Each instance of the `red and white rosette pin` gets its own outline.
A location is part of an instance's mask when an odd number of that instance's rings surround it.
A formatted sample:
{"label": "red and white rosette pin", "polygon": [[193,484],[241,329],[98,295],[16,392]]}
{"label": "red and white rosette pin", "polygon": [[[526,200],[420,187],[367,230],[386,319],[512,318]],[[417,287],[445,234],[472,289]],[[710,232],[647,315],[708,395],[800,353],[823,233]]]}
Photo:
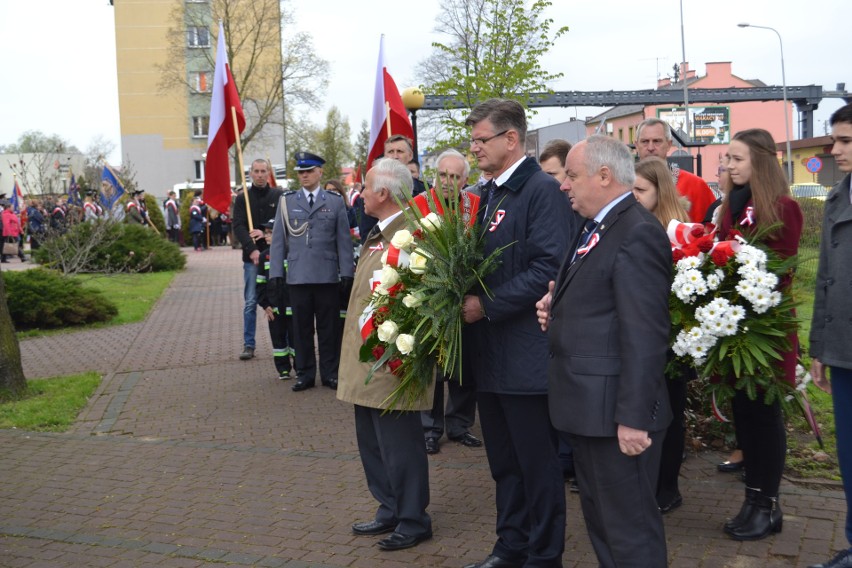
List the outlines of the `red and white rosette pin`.
{"label": "red and white rosette pin", "polygon": [[753,226],[755,223],[755,218],[754,209],[752,206],[748,206],[745,210],[745,214],[743,219],[740,223],[740,225],[745,226]]}
{"label": "red and white rosette pin", "polygon": [[587,244],[583,246],[578,248],[576,254],[577,258],[582,258],[597,245],[600,239],[600,234],[596,232],[591,235]]}

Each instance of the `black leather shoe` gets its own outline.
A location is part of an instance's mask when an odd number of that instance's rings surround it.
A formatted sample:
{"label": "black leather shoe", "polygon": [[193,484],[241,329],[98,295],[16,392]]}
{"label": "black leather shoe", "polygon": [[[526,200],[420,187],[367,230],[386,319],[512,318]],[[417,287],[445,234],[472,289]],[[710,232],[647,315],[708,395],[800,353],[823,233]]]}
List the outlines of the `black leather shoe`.
{"label": "black leather shoe", "polygon": [[852,568],[852,550],[846,550],[839,553],[831,560],[825,563],[811,565],[807,568]]}
{"label": "black leather shoe", "polygon": [[717,464],[717,471],[724,473],[733,473],[742,470],[744,467],[744,461],[734,462],[726,461],[721,463]]}
{"label": "black leather shoe", "polygon": [[491,555],[481,562],[466,565],[464,568],[521,568],[523,564],[507,560],[494,555]]}
{"label": "black leather shoe", "polygon": [[352,532],[357,535],[368,536],[378,535],[388,533],[394,531],[396,525],[384,524],[375,520],[371,521],[363,522],[357,522],[352,525]]}
{"label": "black leather shoe", "polygon": [[678,493],[669,503],[659,506],[660,512],[664,514],[668,513],[681,506],[683,502],[682,496]]}
{"label": "black leather shoe", "polygon": [[398,532],[394,532],[389,536],[377,542],[377,546],[382,549],[388,551],[392,551],[401,550],[413,547],[422,542],[430,539],[433,537],[431,530],[426,533],[419,535],[406,535]]}
{"label": "black leather shoe", "polygon": [[337,390],[338,384],[338,380],[336,379],[330,379],[332,380],[324,381],[322,382],[323,386],[325,386],[333,390]]}
{"label": "black leather shoe", "polygon": [[426,453],[431,455],[439,453],[440,449],[438,441],[436,438],[426,438],[425,441]]}
{"label": "black leather shoe", "polygon": [[296,381],[296,383],[290,388],[295,392],[303,391],[315,387],[315,381],[301,378]]}
{"label": "black leather shoe", "polygon": [[467,447],[481,447],[483,442],[474,436],[470,432],[466,432],[459,437],[455,437],[449,438]]}

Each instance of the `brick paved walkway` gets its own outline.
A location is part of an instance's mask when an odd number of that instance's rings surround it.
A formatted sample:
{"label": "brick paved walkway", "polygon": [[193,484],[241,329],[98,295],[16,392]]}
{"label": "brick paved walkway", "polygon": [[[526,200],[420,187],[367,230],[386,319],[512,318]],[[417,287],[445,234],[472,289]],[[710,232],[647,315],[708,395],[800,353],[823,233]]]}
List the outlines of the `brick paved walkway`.
{"label": "brick paved walkway", "polygon": [[[178,275],[147,319],[139,324],[24,340],[21,346],[28,378],[96,369],[106,377],[73,429],[61,435],[0,429],[0,567],[133,567],[268,566],[333,568],[458,567],[486,556],[493,542],[494,512],[493,487],[482,450],[445,443],[440,454],[430,458],[431,504],[435,538],[413,549],[390,554],[374,547],[375,538],[352,536],[350,523],[371,518],[376,505],[367,491],[355,444],[351,406],[337,402],[331,390],[320,387],[298,394],[276,379],[266,327],[259,325],[257,359],[242,363],[236,357],[241,348],[241,268],[239,252],[224,247],[202,253],[189,253],[188,270]],[[734,476],[715,473],[719,454],[691,455],[683,469],[684,506],[665,517],[672,567],[735,568],[805,566],[844,546],[845,503],[839,486],[783,484],[784,532],[754,543],[737,543],[722,535],[721,524],[739,508],[743,486]],[[586,536],[576,495],[568,494],[565,567],[597,567]]]}

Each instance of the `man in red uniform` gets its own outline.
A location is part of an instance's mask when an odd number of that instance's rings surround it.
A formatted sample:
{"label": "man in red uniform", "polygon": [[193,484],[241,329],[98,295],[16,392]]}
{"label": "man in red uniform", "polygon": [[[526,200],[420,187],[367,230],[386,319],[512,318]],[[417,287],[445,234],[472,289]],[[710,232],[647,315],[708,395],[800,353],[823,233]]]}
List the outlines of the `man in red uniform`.
{"label": "man in red uniform", "polygon": [[[689,214],[691,223],[703,223],[708,207],[717,200],[712,191],[703,179],[685,170],[678,169],[673,171],[673,175],[676,186],[680,194],[688,199],[690,203]],[[636,147],[640,160],[650,156],[655,156],[665,160],[672,145],[672,134],[669,125],[664,121],[654,118],[650,118],[641,122],[636,129],[637,134]]]}

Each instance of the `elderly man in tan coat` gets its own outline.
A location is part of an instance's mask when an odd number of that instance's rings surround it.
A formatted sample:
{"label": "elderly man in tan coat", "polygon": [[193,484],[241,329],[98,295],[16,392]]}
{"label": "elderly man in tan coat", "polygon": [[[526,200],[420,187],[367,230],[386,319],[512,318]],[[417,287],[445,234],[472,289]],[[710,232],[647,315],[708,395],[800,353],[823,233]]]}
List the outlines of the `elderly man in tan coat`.
{"label": "elderly man in tan coat", "polygon": [[[355,405],[355,430],[360,454],[370,492],[379,503],[374,520],[352,524],[353,534],[367,536],[393,533],[376,544],[383,550],[400,550],[412,547],[432,537],[431,519],[426,511],[429,501],[428,462],[423,439],[420,411],[432,408],[434,391],[432,387],[411,410],[386,412],[387,400],[399,380],[385,368],[373,374],[369,383],[364,384],[371,365],[359,361],[359,351],[362,344],[358,318],[351,317],[346,319],[338,382],[337,399]],[[362,193],[365,211],[379,220],[365,241],[357,268],[348,310],[350,314],[361,314],[371,295],[370,276],[381,267],[381,256],[396,231],[405,228],[405,218],[396,201],[406,202],[411,198],[412,177],[406,166],[398,161],[386,158],[379,160],[366,176],[366,187]]]}

